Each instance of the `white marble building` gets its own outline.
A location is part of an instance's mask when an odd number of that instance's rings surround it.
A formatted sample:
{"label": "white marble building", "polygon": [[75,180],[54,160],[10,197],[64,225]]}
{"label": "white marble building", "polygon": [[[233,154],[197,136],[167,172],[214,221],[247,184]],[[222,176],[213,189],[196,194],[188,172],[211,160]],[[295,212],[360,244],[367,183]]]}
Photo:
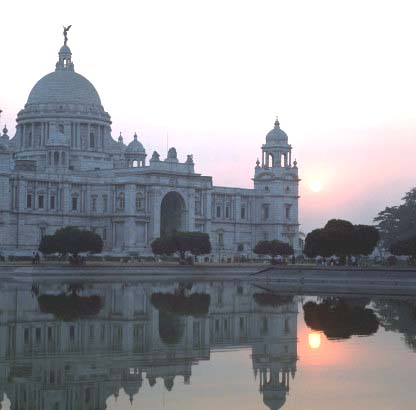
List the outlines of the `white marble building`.
{"label": "white marble building", "polygon": [[8,254],[24,254],[36,250],[42,236],[68,225],[94,230],[104,239],[106,253],[151,255],[150,243],[165,232],[173,230],[203,231],[210,234],[214,258],[241,255],[250,256],[253,248],[260,239],[279,239],[289,243],[299,252],[298,223],[298,171],[296,161],[292,161],[292,149],[285,132],[281,130],[277,119],[262,148],[262,159],[255,164],[252,189],[222,187],[214,186],[212,178],[195,172],[193,156],[189,154],[184,162],[179,161],[175,148],[170,148],[166,160],[154,151],[149,161],[145,149],[135,135],[133,141],[126,146],[121,135],[116,142],[111,136],[111,116],[104,110],[98,93],[87,79],[75,72],[70,48],[65,44],[60,50],[55,70],[38,81],[30,92],[27,102],[17,116],[16,135],[10,139],[6,127],[0,137],[0,250]]}

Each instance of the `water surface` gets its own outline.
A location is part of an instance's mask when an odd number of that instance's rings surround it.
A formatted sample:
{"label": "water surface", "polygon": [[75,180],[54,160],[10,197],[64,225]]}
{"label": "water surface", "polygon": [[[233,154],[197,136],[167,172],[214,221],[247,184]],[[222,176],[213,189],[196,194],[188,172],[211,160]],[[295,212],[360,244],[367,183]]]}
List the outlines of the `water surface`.
{"label": "water surface", "polygon": [[243,409],[320,409],[414,409],[416,402],[416,299],[409,297],[318,295],[306,296],[272,292],[249,283],[237,281],[211,282],[138,282],[112,283],[106,282],[50,283],[2,283],[0,290],[0,393],[3,409],[29,410],[168,409],[194,410]]}

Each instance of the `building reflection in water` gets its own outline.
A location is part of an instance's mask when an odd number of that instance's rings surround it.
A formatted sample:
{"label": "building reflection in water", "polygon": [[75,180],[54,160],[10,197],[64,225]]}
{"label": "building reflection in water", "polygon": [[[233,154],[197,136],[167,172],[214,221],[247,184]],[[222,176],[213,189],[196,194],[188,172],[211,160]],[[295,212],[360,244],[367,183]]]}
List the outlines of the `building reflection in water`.
{"label": "building reflection in water", "polygon": [[[76,291],[69,291],[66,284],[42,284],[38,285],[6,284],[0,290],[0,398],[5,392],[10,400],[12,410],[88,410],[105,409],[107,398],[118,395],[122,388],[132,401],[146,379],[150,386],[162,382],[169,392],[180,381],[189,384],[192,376],[192,366],[203,360],[209,360],[211,350],[238,347],[251,347],[253,370],[257,378],[264,403],[272,410],[280,409],[285,402],[289,387],[289,379],[295,377],[297,357],[297,297],[282,297],[263,293],[249,284],[230,282],[203,282],[191,284],[150,282],[138,284],[122,284],[98,283],[87,284]],[[75,309],[68,309],[68,298],[77,296]],[[41,295],[60,295],[60,298],[46,298]],[[204,303],[205,307],[198,306],[198,299]]]}

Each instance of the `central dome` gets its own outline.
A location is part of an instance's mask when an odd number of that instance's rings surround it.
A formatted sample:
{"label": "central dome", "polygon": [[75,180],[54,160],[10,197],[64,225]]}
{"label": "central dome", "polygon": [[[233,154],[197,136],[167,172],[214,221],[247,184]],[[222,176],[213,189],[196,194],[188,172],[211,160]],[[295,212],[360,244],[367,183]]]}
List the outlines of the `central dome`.
{"label": "central dome", "polygon": [[93,106],[101,106],[101,100],[94,86],[83,76],[71,70],[58,70],[45,76],[38,81],[30,92],[28,99],[27,104],[39,104],[58,103],[83,104]]}

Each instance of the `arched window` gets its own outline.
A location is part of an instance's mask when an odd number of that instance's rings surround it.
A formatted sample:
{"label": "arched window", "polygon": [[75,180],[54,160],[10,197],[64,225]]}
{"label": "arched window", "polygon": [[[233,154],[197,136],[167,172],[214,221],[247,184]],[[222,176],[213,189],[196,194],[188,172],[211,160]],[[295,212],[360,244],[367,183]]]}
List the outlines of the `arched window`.
{"label": "arched window", "polygon": [[59,153],[60,152],[56,151],[54,153],[54,165],[59,165]]}
{"label": "arched window", "polygon": [[281,154],[281,166],[284,167],[286,166],[286,154]]}
{"label": "arched window", "polygon": [[137,160],[133,160],[132,165],[132,167],[139,167],[139,161]]}
{"label": "arched window", "polygon": [[217,205],[216,210],[216,217],[219,218],[221,217],[221,206],[219,205]]}
{"label": "arched window", "polygon": [[136,194],[136,209],[137,211],[144,210],[144,197],[143,193],[139,192],[137,193]]}
{"label": "arched window", "polygon": [[62,152],[61,157],[62,165],[65,165],[66,163],[66,156],[65,152]]}

